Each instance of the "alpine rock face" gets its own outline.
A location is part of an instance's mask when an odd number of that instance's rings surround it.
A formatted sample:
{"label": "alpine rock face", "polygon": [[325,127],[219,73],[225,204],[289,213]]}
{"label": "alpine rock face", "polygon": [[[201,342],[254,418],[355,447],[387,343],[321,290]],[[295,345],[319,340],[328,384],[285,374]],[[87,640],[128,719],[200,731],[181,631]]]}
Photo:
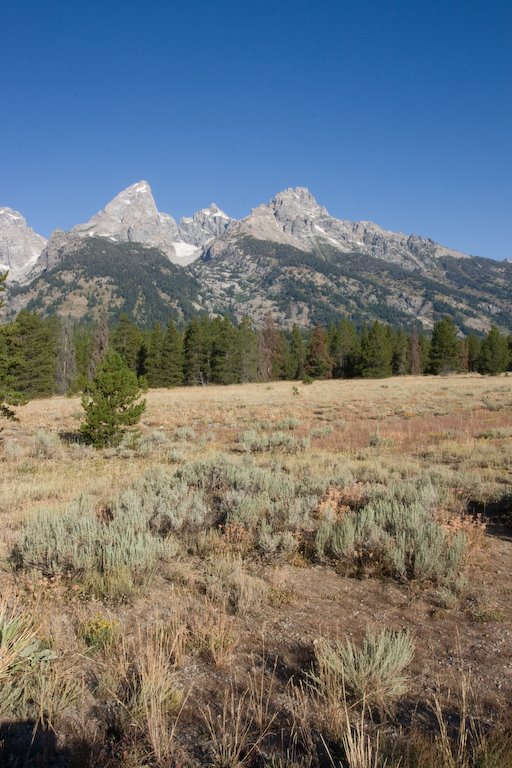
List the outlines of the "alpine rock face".
{"label": "alpine rock face", "polygon": [[168,257],[173,263],[185,266],[200,256],[205,246],[224,231],[232,220],[214,204],[196,213],[190,218],[181,218],[179,225],[169,214],[158,211],[150,186],[147,181],[141,181],[124,190],[109,203],[104,210],[95,215],[85,224],[78,225],[70,231],[70,235],[104,237],[120,242],[135,242],[158,249]]}
{"label": "alpine rock face", "polygon": [[37,260],[46,245],[46,239],[32,230],[27,224],[26,220],[19,212],[7,207],[1,207],[0,212],[0,271],[9,270],[9,280],[17,279],[25,273]]}
{"label": "alpine rock face", "polygon": [[419,269],[425,272],[441,256],[464,258],[465,254],[443,247],[426,238],[387,231],[372,222],[342,220],[332,217],[325,208],[319,205],[307,188],[298,187],[280,192],[267,204],[255,208],[250,215],[229,229],[225,237],[216,242],[209,255],[213,257],[221,254],[233,247],[238,239],[248,236],[260,240],[286,244],[305,251],[319,253],[337,251],[341,253],[359,253],[398,264],[407,269]]}
{"label": "alpine rock face", "polygon": [[336,219],[303,187],[283,190],[239,221],[231,218],[214,204],[178,221],[157,209],[149,183],[140,181],[124,190],[88,221],[67,231],[55,230],[48,242],[31,230],[21,215],[7,208],[0,209],[0,268],[10,268],[9,311],[13,313],[26,306],[46,312],[70,313],[75,317],[91,317],[101,295],[114,316],[124,310],[144,324],[163,320],[171,311],[179,318],[203,311],[242,318],[245,314],[259,325],[270,312],[285,328],[352,317],[359,322],[385,321],[405,326],[418,321],[427,329],[443,314],[452,314],[462,332],[484,331],[493,323],[508,331],[512,326],[512,263],[467,256],[424,237],[388,231],[371,222]]}
{"label": "alpine rock face", "polygon": [[201,256],[204,250],[214,239],[225,231],[233,221],[214,204],[196,213],[191,218],[181,218],[179,225],[173,217],[158,210],[148,181],[142,180],[122,191],[102,210],[85,223],[77,225],[67,232],[59,229],[54,231],[39,259],[18,275],[19,280],[26,283],[42,272],[52,268],[66,255],[78,252],[83,238],[100,238],[119,243],[134,243],[159,250],[174,264],[184,267]]}
{"label": "alpine rock face", "polygon": [[70,236],[107,238],[116,242],[133,242],[140,243],[160,249],[172,262],[179,260],[172,241],[179,240],[178,226],[171,216],[158,212],[149,184],[145,181],[141,181],[120,192],[104,209],[95,215],[86,223],[77,225],[70,230]]}

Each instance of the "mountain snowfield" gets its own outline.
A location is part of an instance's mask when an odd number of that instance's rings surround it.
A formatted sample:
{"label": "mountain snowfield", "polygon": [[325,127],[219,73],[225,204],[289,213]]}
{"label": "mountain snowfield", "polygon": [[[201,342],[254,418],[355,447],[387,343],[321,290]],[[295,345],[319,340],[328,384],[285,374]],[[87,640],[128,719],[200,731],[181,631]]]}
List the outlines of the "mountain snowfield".
{"label": "mountain snowfield", "polygon": [[239,221],[231,218],[213,203],[190,217],[184,217],[178,222],[171,216],[158,210],[149,183],[141,180],[121,192],[86,223],[76,225],[67,233],[57,229],[48,242],[29,227],[21,214],[8,208],[0,208],[0,268],[10,269],[9,280],[25,283],[55,263],[46,251],[54,252],[56,241],[61,247],[65,238],[72,242],[77,238],[100,237],[116,242],[131,242],[157,248],[174,264],[186,266],[202,256],[213,258],[228,251],[238,239],[246,237],[293,246],[301,250],[321,252],[326,247],[345,253],[362,253],[413,269],[424,270],[426,263],[443,256],[463,258],[467,255],[444,247],[426,238],[387,231],[372,222],[340,220],[333,217],[320,205],[306,188],[287,189],[279,193],[270,201],[257,207],[245,218]]}

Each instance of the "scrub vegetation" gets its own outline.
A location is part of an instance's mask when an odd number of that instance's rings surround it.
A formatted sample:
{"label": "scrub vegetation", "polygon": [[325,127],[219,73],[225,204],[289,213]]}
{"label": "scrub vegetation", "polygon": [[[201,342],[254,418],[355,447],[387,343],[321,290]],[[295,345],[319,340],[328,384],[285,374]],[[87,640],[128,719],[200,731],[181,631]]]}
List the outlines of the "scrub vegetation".
{"label": "scrub vegetation", "polygon": [[[104,420],[90,417],[91,432],[84,431],[80,396],[36,399],[16,410],[18,421],[6,421],[0,452],[0,584],[0,752],[5,766],[83,766],[109,768],[214,766],[218,768],[510,768],[512,764],[512,683],[510,663],[512,651],[512,379],[506,375],[486,377],[476,374],[441,376],[399,376],[389,379],[301,381],[147,390],[137,431],[116,432],[116,439],[93,440]],[[133,377],[134,398],[140,383]]]}

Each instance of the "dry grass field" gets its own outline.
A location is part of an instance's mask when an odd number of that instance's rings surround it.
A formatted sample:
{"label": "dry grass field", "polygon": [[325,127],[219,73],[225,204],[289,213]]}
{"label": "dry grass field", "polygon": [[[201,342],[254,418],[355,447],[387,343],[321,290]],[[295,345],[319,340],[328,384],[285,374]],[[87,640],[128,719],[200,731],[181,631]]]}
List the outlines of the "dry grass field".
{"label": "dry grass field", "polygon": [[217,766],[399,768],[508,768],[512,760],[512,377],[465,376],[267,384],[149,391],[139,438],[100,452],[81,444],[76,433],[83,415],[79,399],[55,398],[28,403],[4,430],[0,461],[0,580],[0,763],[7,766]]}

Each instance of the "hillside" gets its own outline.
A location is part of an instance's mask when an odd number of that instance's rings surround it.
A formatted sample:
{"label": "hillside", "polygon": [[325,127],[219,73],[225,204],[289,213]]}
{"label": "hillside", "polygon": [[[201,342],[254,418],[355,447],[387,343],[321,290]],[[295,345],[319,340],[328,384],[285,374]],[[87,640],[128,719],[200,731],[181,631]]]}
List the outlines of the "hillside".
{"label": "hillside", "polygon": [[218,256],[208,251],[201,262],[195,262],[189,268],[204,288],[209,301],[238,317],[247,314],[259,323],[270,310],[283,324],[324,322],[345,316],[361,321],[381,320],[404,325],[418,320],[426,328],[430,328],[436,319],[445,314],[452,315],[461,330],[486,330],[492,321],[506,329],[512,328],[512,264],[479,258],[458,258],[448,255],[439,257],[427,269],[411,268],[363,253],[343,253],[327,244],[310,251],[304,251],[287,244],[266,241],[247,236],[233,243]]}
{"label": "hillside", "polygon": [[[113,320],[123,311],[145,326],[166,318],[169,312],[178,319],[200,311],[240,318],[246,314],[259,326],[270,311],[283,327],[350,318],[360,323],[378,320],[406,326],[419,323],[427,330],[444,314],[451,315],[462,333],[487,331],[493,323],[506,333],[512,328],[512,263],[469,256],[419,235],[391,232],[371,222],[337,219],[318,203],[306,188],[286,189],[239,221],[233,220],[214,204],[177,223],[171,216],[158,210],[148,182],[140,181],[120,193],[98,214],[67,232],[55,229],[48,242],[38,239],[40,254],[35,258],[32,250],[10,275],[10,311],[26,308],[83,319],[95,314],[95,306],[106,297]],[[11,216],[0,233],[13,249],[13,237],[19,254],[27,253],[27,225],[13,228]]]}
{"label": "hillside", "polygon": [[14,313],[25,307],[30,310],[40,310],[45,314],[58,314],[79,320],[90,319],[97,314],[97,308],[106,301],[113,320],[126,312],[142,325],[149,326],[158,321],[165,322],[170,313],[178,319],[187,318],[201,310],[201,288],[195,277],[180,267],[175,265],[159,250],[134,243],[118,243],[102,238],[91,237],[79,241],[74,250],[65,254],[51,269],[39,275],[29,284],[24,286],[10,285],[9,309]]}

